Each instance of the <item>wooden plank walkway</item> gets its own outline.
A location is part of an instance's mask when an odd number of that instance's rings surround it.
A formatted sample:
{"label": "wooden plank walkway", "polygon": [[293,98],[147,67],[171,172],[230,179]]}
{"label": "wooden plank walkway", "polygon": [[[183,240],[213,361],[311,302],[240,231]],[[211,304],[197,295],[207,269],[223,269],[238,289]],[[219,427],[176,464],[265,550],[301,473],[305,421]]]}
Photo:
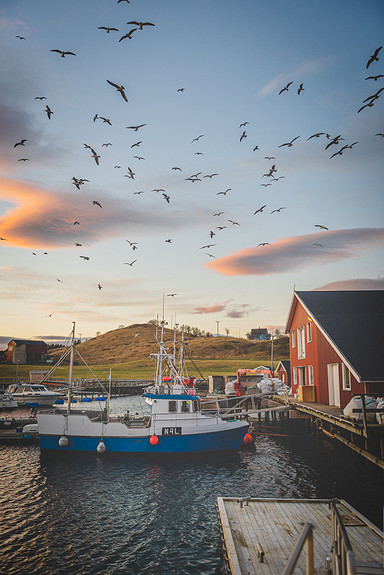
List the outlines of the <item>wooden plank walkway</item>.
{"label": "wooden plank walkway", "polygon": [[[248,498],[248,502],[241,498],[217,498],[218,515],[227,558],[227,572],[233,575],[281,575],[303,527],[308,522],[314,525],[313,537],[314,541],[314,573],[318,575],[327,573],[325,563],[327,557],[332,558],[332,538],[331,513],[328,500],[313,499],[309,500]],[[372,562],[383,565],[383,533],[343,500],[338,500],[337,507],[343,520],[357,562]],[[304,548],[293,573],[306,575],[306,557]],[[264,553],[263,562],[260,561],[260,548]]]}

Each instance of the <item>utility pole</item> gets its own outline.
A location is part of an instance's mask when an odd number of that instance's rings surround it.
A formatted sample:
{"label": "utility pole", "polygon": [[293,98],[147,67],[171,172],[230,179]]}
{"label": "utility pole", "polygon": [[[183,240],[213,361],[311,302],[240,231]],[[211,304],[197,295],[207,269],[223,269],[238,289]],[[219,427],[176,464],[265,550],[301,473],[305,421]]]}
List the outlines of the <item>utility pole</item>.
{"label": "utility pole", "polygon": [[217,328],[217,337],[219,334],[219,321],[216,320]]}

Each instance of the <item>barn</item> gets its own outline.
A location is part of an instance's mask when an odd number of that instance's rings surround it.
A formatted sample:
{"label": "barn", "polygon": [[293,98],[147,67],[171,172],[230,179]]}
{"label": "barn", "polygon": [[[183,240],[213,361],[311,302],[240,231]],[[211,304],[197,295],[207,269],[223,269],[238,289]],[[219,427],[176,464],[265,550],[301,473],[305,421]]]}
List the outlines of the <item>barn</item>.
{"label": "barn", "polygon": [[355,394],[384,395],[384,370],[381,354],[384,348],[384,290],[361,291],[295,291],[293,297],[285,330],[290,336],[290,357],[292,394],[297,396],[303,401],[313,401],[344,408]]}
{"label": "barn", "polygon": [[47,351],[47,345],[44,341],[19,339],[13,339],[8,343],[8,347],[6,353],[6,360],[8,363],[19,364],[30,364],[43,362]]}

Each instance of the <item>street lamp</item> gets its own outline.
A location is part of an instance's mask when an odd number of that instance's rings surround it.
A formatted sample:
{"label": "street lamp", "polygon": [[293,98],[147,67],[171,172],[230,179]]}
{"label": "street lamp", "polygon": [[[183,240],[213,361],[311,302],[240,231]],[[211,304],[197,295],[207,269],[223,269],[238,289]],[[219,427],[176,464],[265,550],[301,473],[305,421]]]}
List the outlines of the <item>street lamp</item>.
{"label": "street lamp", "polygon": [[18,383],[18,374],[19,360],[17,360],[16,367],[16,383]]}
{"label": "street lamp", "polygon": [[217,337],[219,334],[219,321],[216,320],[217,328]]}

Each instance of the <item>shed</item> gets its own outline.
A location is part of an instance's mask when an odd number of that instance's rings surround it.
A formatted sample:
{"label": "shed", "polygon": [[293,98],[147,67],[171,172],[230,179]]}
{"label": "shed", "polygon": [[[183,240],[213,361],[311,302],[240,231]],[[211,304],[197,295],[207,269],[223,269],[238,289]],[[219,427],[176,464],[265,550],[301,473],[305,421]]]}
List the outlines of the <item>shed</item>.
{"label": "shed", "polygon": [[290,386],[291,384],[291,376],[290,361],[288,360],[281,360],[278,364],[276,370],[277,375],[279,379],[283,381],[286,385]]}
{"label": "shed", "polygon": [[8,343],[8,347],[6,353],[7,363],[22,364],[39,363],[44,361],[44,358],[47,351],[47,344],[43,341],[37,340],[17,339],[13,339]]}

